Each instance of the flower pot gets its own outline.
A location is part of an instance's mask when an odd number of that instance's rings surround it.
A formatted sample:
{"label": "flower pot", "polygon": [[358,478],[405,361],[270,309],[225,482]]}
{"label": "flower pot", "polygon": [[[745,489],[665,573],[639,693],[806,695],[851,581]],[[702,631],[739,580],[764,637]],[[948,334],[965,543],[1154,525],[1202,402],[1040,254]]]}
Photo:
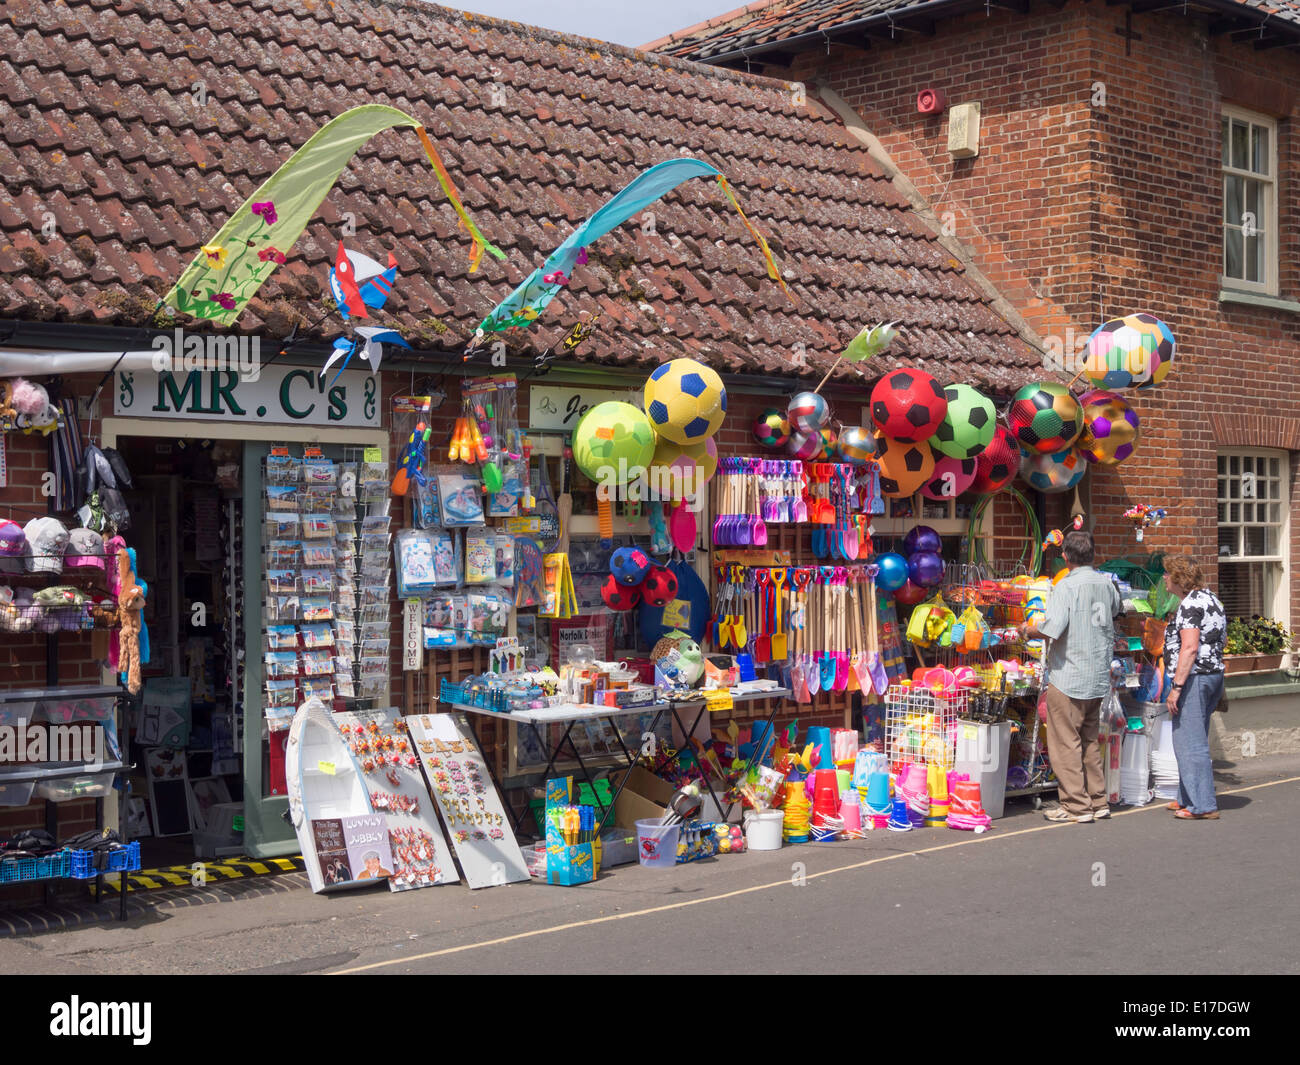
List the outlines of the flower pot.
{"label": "flower pot", "polygon": [[1224,655],[1225,669],[1225,674],[1232,674],[1273,671],[1281,668],[1282,654],[1269,655],[1250,654]]}

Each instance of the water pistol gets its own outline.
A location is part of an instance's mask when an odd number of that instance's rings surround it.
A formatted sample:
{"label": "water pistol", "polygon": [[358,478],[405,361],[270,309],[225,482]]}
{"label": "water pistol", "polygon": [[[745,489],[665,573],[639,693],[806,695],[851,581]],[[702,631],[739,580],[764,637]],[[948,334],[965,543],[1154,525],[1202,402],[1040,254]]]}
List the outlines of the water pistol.
{"label": "water pistol", "polygon": [[391,490],[394,495],[403,496],[407,494],[413,477],[417,484],[425,484],[424,466],[427,454],[427,443],[432,430],[425,423],[419,422],[410,436],[401,456],[399,467],[391,484]]}

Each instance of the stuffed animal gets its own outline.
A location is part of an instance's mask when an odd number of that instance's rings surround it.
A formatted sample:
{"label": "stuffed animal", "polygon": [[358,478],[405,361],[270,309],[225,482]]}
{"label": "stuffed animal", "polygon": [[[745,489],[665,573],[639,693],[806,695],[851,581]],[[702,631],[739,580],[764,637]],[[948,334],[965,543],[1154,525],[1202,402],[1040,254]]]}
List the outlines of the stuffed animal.
{"label": "stuffed animal", "polygon": [[130,693],[134,695],[140,693],[142,656],[141,647],[142,616],[145,599],[145,589],[136,578],[133,553],[122,547],[117,554],[117,565],[119,586],[118,605],[118,617],[120,625],[118,667]]}
{"label": "stuffed animal", "polygon": [[50,402],[48,391],[41,385],[19,378],[13,382],[11,404],[16,413],[15,425],[26,434],[38,431],[46,435],[58,428],[60,421],[60,411]]}
{"label": "stuffed animal", "polygon": [[0,379],[0,431],[14,426],[17,418],[18,412],[13,405],[14,386],[10,381]]}

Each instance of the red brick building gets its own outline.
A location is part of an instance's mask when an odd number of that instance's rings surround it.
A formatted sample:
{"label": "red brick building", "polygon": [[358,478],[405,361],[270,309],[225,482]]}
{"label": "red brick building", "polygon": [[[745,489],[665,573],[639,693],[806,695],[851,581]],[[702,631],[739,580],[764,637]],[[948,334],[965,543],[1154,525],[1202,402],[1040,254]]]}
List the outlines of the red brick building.
{"label": "red brick building", "polygon": [[[1229,607],[1300,623],[1300,530],[1296,468],[1300,455],[1300,398],[1294,386],[1300,353],[1300,8],[1294,0],[1193,0],[1189,3],[1019,0],[1013,3],[806,0],[755,4],[653,43],[646,48],[808,84],[808,96],[830,106],[905,177],[933,226],[1021,312],[1042,350],[1072,371],[1071,355],[1095,327],[1110,317],[1145,309],[1172,324],[1179,346],[1173,373],[1159,389],[1134,394],[1143,442],[1129,463],[1089,474],[1083,498],[1105,552],[1117,555],[1137,548],[1121,512],[1134,501],[1166,505],[1171,515],[1143,546],[1190,553],[1217,569],[1219,588]],[[947,150],[952,108],[963,103],[979,106],[978,155],[957,159]],[[943,113],[918,113],[918,92],[929,87],[945,94]]]}

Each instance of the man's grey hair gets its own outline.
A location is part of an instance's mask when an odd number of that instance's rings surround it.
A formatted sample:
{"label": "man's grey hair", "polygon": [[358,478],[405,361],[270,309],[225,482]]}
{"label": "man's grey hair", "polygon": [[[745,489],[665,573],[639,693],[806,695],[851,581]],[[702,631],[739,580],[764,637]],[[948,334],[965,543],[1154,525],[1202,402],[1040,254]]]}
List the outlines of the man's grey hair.
{"label": "man's grey hair", "polygon": [[1090,532],[1082,530],[1071,530],[1064,537],[1062,545],[1062,553],[1065,560],[1070,566],[1087,566],[1093,563],[1095,556],[1095,547],[1093,537]]}

